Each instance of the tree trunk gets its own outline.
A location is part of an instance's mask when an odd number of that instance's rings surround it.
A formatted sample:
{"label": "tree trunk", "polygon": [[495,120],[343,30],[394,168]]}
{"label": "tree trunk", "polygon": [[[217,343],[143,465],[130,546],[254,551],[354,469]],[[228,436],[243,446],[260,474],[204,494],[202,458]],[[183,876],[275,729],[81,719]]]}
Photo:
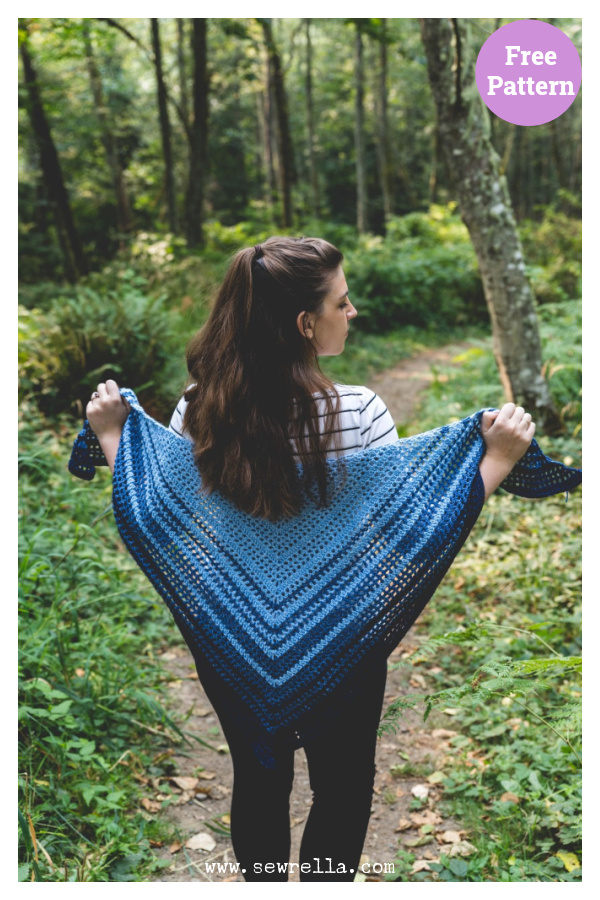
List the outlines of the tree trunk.
{"label": "tree trunk", "polygon": [[191,19],[193,28],[192,37],[192,45],[194,64],[193,109],[193,121],[190,132],[190,153],[189,176],[186,200],[186,236],[188,247],[193,248],[202,246],[204,238],[203,232],[204,192],[208,158],[208,104],[209,78],[207,70],[207,44],[206,40],[207,20],[203,18]]}
{"label": "tree trunk", "polygon": [[311,210],[313,217],[318,218],[320,214],[320,201],[318,179],[316,161],[313,95],[312,84],[312,49],[310,27],[312,19],[305,19],[306,49],[306,75],[305,79],[307,112],[308,161],[309,167]]}
{"label": "tree trunk", "polygon": [[177,224],[175,190],[171,144],[171,135],[167,104],[167,95],[164,81],[162,65],[162,57],[158,19],[151,17],[151,34],[157,85],[157,91],[160,127],[165,170],[165,181],[168,221],[170,231],[176,234]]}
{"label": "tree trunk", "polygon": [[66,278],[73,283],[88,272],[87,261],[74,222],[58,156],[42,103],[36,74],[28,48],[26,39],[21,42],[20,49],[28,98],[27,109],[39,154],[44,186],[53,209],[59,243],[62,251]]}
{"label": "tree trunk", "polygon": [[434,205],[437,201],[438,173],[439,151],[439,131],[436,125],[434,132],[432,156],[431,168],[429,182],[429,203]]}
{"label": "tree trunk", "polygon": [[393,205],[392,201],[388,125],[387,61],[386,18],[381,20],[382,32],[379,44],[379,55],[380,59],[379,72],[379,129],[378,152],[381,188],[383,204],[384,221],[386,225],[392,213]]}
{"label": "tree trunk", "polygon": [[128,232],[132,226],[132,214],[124,179],[123,171],[119,159],[115,140],[111,128],[100,73],[95,58],[89,28],[84,18],[82,22],[82,32],[88,69],[96,113],[101,128],[101,137],[111,174],[116,201],[117,227],[118,232],[122,235]]}
{"label": "tree trunk", "polygon": [[266,46],[273,83],[279,142],[279,169],[282,199],[283,203],[282,224],[283,228],[291,228],[293,221],[291,193],[291,189],[295,176],[293,149],[290,132],[288,110],[283,71],[280,56],[273,37],[271,19],[256,19],[262,27]]}
{"label": "tree trunk", "polygon": [[491,143],[488,114],[475,86],[475,55],[469,41],[469,26],[464,21],[437,18],[420,20],[430,83],[437,108],[440,144],[446,158],[448,169],[455,182],[462,217],[468,229],[477,256],[492,327],[494,353],[507,399],[527,407],[542,428],[554,430],[561,426],[542,373],[541,348],[533,294],[526,278],[522,250],[505,179],[499,174],[499,161]]}
{"label": "tree trunk", "polygon": [[187,76],[185,61],[185,28],[183,19],[177,17],[176,21],[177,25],[177,57],[179,84],[180,104],[181,112],[186,122],[189,123],[189,102]]}
{"label": "tree trunk", "polygon": [[272,66],[267,53],[265,72],[265,88],[263,97],[264,141],[264,147],[266,170],[266,185],[268,204],[271,210],[278,201],[278,195],[275,172],[275,158],[277,154],[274,121],[274,113],[272,73]]}
{"label": "tree trunk", "polygon": [[359,233],[365,233],[368,227],[367,208],[364,119],[364,82],[363,59],[363,48],[362,35],[357,24],[355,42],[355,137],[357,208],[357,229]]}

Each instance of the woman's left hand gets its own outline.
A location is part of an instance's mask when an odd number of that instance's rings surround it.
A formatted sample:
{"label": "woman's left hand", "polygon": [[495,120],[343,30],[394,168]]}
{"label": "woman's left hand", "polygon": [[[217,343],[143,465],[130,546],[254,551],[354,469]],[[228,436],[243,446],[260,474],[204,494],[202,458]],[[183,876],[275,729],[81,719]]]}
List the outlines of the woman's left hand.
{"label": "woman's left hand", "polygon": [[86,415],[92,428],[98,439],[111,471],[114,472],[114,465],[123,427],[130,411],[129,405],[120,394],[118,386],[114,380],[107,380],[106,384],[101,382],[86,407]]}
{"label": "woman's left hand", "polygon": [[94,432],[100,440],[104,435],[112,433],[120,433],[129,413],[129,405],[120,394],[118,386],[114,380],[109,380],[105,383],[100,383],[86,407],[86,415]]}

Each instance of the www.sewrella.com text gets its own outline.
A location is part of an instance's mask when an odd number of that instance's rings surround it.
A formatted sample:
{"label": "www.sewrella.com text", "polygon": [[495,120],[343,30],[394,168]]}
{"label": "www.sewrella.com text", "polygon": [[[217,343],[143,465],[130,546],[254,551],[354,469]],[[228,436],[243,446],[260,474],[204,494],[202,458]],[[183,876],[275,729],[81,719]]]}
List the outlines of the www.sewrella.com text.
{"label": "www.sewrella.com text", "polygon": [[[320,859],[315,857],[312,863],[306,862],[301,863],[283,862],[253,863],[252,875],[282,873],[294,873],[323,875],[355,873],[355,869],[347,869],[343,863],[333,865],[331,858]],[[221,862],[207,862],[204,869],[208,875],[221,874],[231,875],[236,874],[246,874],[247,869],[241,867],[239,863]],[[365,862],[359,865],[357,872],[365,875],[378,874],[395,874],[394,863]]]}

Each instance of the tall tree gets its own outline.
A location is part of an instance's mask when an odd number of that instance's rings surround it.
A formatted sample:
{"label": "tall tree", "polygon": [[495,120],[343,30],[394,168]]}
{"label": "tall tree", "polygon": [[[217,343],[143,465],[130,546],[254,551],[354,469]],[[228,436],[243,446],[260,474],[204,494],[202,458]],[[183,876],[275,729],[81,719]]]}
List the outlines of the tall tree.
{"label": "tall tree", "polygon": [[462,217],[468,229],[477,256],[492,326],[493,348],[507,400],[521,404],[534,414],[537,422],[549,431],[561,426],[542,372],[541,347],[533,294],[526,277],[522,250],[506,182],[499,172],[499,160],[491,143],[488,113],[475,86],[475,58],[468,21],[438,18],[420,20],[431,88],[436,103],[440,143],[450,175],[454,181]]}
{"label": "tall tree", "polygon": [[192,21],[192,54],[194,62],[193,103],[193,120],[189,135],[190,151],[189,172],[186,199],[186,236],[188,247],[193,248],[202,246],[204,238],[203,231],[205,182],[208,163],[208,129],[209,109],[208,105],[209,79],[207,64],[207,19],[195,17]]}
{"label": "tall tree", "polygon": [[167,103],[167,94],[163,75],[162,54],[158,18],[151,18],[151,37],[155,70],[157,83],[157,91],[159,118],[165,173],[165,184],[169,229],[173,232],[177,232],[177,221],[173,164],[171,145],[171,134]]}
{"label": "tall tree", "polygon": [[28,27],[26,22],[19,20],[20,53],[22,62],[27,94],[27,110],[39,155],[44,185],[53,210],[57,234],[62,253],[65,275],[68,280],[74,282],[88,271],[86,257],[74,221],[58,155],[42,102],[38,79],[28,45]]}
{"label": "tall tree", "polygon": [[390,164],[388,118],[388,65],[387,54],[388,46],[387,19],[381,19],[381,31],[379,41],[379,66],[378,139],[378,154],[381,189],[383,202],[384,222],[387,222],[393,210]]}
{"label": "tall tree", "polygon": [[261,93],[261,115],[263,142],[263,152],[265,179],[265,189],[267,205],[271,211],[277,199],[275,168],[276,146],[273,104],[274,93],[273,88],[272,66],[267,53],[265,69],[265,76],[264,89]]}
{"label": "tall tree", "polygon": [[131,210],[123,172],[107,106],[100,72],[95,57],[89,25],[87,21],[82,19],[82,33],[88,70],[96,114],[100,125],[101,137],[112,179],[116,202],[117,230],[122,235],[130,230],[133,224]]}
{"label": "tall tree", "polygon": [[261,18],[257,20],[262,27],[269,63],[271,69],[279,143],[279,172],[283,207],[282,214],[282,227],[287,228],[292,227],[293,217],[291,192],[295,176],[294,156],[290,130],[287,99],[283,69],[279,52],[274,38],[271,19]]}
{"label": "tall tree", "polygon": [[363,53],[363,40],[360,24],[355,20],[356,33],[355,38],[355,140],[356,174],[357,231],[361,233],[367,232],[368,224],[366,181],[366,160],[364,102],[364,76]]}
{"label": "tall tree", "polygon": [[318,218],[320,211],[320,199],[316,160],[315,141],[314,112],[313,90],[311,26],[311,19],[304,19],[306,43],[306,67],[305,76],[307,123],[307,143],[310,186],[311,209],[313,217]]}
{"label": "tall tree", "polygon": [[177,17],[177,60],[179,84],[179,92],[181,113],[185,121],[189,123],[189,98],[185,52],[185,44],[186,40],[185,31],[185,20]]}

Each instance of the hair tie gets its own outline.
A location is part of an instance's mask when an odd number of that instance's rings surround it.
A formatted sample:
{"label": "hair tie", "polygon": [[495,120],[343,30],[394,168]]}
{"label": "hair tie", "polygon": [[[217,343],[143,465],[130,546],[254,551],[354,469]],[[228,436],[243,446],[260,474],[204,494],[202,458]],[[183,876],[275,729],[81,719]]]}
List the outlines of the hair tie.
{"label": "hair tie", "polygon": [[263,254],[262,246],[259,244],[254,246],[255,257],[253,257],[257,260],[261,258]]}

